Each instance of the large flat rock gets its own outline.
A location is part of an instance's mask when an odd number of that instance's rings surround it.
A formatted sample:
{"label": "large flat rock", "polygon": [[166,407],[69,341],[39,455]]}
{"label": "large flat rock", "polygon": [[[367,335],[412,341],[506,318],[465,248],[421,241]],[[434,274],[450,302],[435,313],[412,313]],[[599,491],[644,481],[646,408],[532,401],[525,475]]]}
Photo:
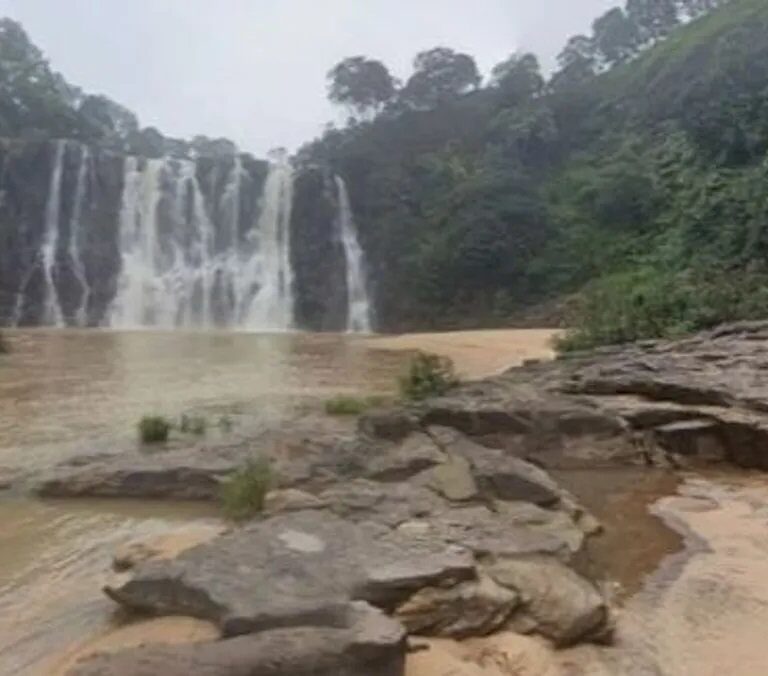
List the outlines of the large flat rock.
{"label": "large flat rock", "polygon": [[345,619],[349,625],[335,628],[317,627],[281,628],[215,642],[172,646],[154,645],[113,653],[107,653],[87,658],[69,672],[70,676],[164,676],[350,676],[403,676],[405,660],[405,633],[401,625],[362,603],[348,608]]}
{"label": "large flat rock", "polygon": [[408,537],[374,523],[352,523],[322,511],[308,511],[276,516],[223,536],[211,543],[189,550],[171,562],[154,562],[139,566],[133,579],[118,588],[107,588],[108,595],[128,608],[155,614],[186,615],[210,620],[220,625],[224,635],[230,636],[286,626],[338,626],[340,614],[351,600],[368,600],[382,607],[393,607],[421,587],[431,585],[450,585],[475,576],[474,562],[470,552],[437,539]]}

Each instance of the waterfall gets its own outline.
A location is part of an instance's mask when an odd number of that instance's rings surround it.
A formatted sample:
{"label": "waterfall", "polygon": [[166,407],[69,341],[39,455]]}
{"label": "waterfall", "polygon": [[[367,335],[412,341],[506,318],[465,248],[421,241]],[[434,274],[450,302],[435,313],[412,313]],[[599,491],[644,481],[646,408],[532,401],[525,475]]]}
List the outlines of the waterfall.
{"label": "waterfall", "polygon": [[160,278],[158,274],[159,254],[157,247],[157,215],[161,194],[161,180],[165,162],[157,159],[148,160],[143,170],[139,170],[139,160],[135,157],[126,157],[124,165],[124,176],[123,193],[119,219],[119,244],[121,255],[121,267],[116,297],[114,301],[109,322],[112,327],[131,328],[160,324],[158,295]]}
{"label": "waterfall", "polygon": [[55,281],[56,273],[56,258],[59,240],[59,221],[61,202],[61,187],[66,141],[60,140],[56,142],[53,165],[51,171],[45,210],[44,225],[40,249],[35,255],[35,259],[21,282],[17,293],[12,325],[18,326],[22,318],[26,290],[36,271],[42,270],[44,285],[43,307],[41,323],[62,327],[64,322]]}
{"label": "waterfall", "polygon": [[[142,167],[135,157],[125,159],[123,195],[119,222],[121,267],[116,296],[109,313],[108,325],[118,328],[162,327],[177,328],[225,326],[253,330],[285,330],[291,328],[293,319],[292,276],[290,268],[290,226],[292,191],[292,171],[285,162],[270,165],[256,222],[242,225],[242,184],[246,176],[240,158],[235,158],[220,199],[206,200],[197,177],[197,166],[194,161],[165,159],[147,160]],[[221,215],[219,224],[214,223],[213,214]]]}
{"label": "waterfall", "polygon": [[372,332],[371,306],[368,293],[365,269],[364,253],[359,243],[348,191],[344,179],[337,175],[335,181],[337,188],[339,213],[338,220],[339,237],[343,246],[346,262],[347,310],[347,332],[368,333]]}
{"label": "waterfall", "polygon": [[82,227],[83,205],[86,193],[88,175],[91,164],[91,153],[87,146],[81,146],[81,150],[71,217],[68,252],[73,274],[79,285],[79,297],[72,320],[78,326],[85,326],[87,322],[87,311],[91,293],[86,274],[85,267],[81,253],[83,249],[83,231]]}
{"label": "waterfall", "polygon": [[248,271],[244,278],[252,281],[255,293],[243,308],[242,324],[245,328],[287,330],[293,326],[293,277],[290,259],[290,228],[293,194],[293,172],[289,164],[282,159],[271,164],[264,188],[257,225],[249,235],[256,251],[245,266]]}

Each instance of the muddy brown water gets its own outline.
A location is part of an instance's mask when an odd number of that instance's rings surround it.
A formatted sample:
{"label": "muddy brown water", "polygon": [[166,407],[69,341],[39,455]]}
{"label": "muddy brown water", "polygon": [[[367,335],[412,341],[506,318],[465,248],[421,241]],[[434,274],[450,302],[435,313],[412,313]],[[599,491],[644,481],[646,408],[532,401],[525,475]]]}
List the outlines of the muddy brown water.
{"label": "muddy brown water", "polygon": [[[145,413],[179,417],[183,412],[204,416],[215,424],[222,415],[233,421],[235,437],[289,418],[309,402],[318,407],[323,400],[335,394],[390,394],[409,355],[369,348],[365,339],[342,335],[146,332],[24,330],[3,332],[11,352],[0,357],[0,474],[44,469],[72,454],[115,451],[136,444],[136,422]],[[110,577],[110,559],[117,545],[171,532],[185,525],[216,522],[215,508],[171,503],[103,500],[42,502],[0,492],[0,675],[49,673],[50,658],[80,639],[115,624],[114,607],[99,590]]]}
{"label": "muddy brown water", "polygon": [[[725,473],[679,477],[642,470],[564,472],[557,475],[606,525],[606,534],[594,544],[593,554],[605,577],[618,583],[615,594],[621,604],[615,648],[584,647],[554,655],[532,639],[504,637],[447,649],[431,661],[431,653],[421,654],[409,664],[409,676],[540,676],[647,675],[682,676],[759,676],[768,673],[768,644],[762,636],[768,616],[768,482],[763,476]],[[388,393],[409,355],[377,348],[419,348],[412,339],[390,342],[343,336],[288,334],[269,336],[221,333],[132,333],[34,330],[8,332],[12,353],[0,358],[0,480],[4,468],[45,468],[70,453],[120,447],[135,442],[135,422],[142,414],[232,416],[238,433],[285,418],[298,408],[339,393],[361,394]],[[0,676],[56,674],[63,655],[125,623],[99,589],[113,575],[108,568],[114,548],[132,540],[171,533],[191,524],[221,525],[214,508],[208,506],[128,501],[39,501],[0,492]],[[482,375],[521,358],[546,357],[550,333],[511,332],[480,336],[443,334],[424,343],[425,348],[449,353],[466,375]],[[180,623],[149,631],[170,636],[206,636],[206,629]]]}

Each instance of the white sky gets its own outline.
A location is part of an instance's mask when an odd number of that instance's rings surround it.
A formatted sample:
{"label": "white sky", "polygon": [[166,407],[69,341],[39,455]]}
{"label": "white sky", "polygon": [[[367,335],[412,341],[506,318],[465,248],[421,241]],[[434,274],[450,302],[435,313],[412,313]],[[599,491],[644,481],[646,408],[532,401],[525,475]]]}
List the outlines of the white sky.
{"label": "white sky", "polygon": [[0,0],[0,16],[9,16],[21,22],[52,63],[68,80],[89,92],[105,94],[136,112],[143,125],[154,125],[168,135],[190,137],[198,133],[233,138],[243,149],[262,155],[277,145],[294,149],[319,133],[324,123],[339,117],[325,99],[326,73],[339,59],[360,54],[380,59],[400,78],[407,76],[413,56],[421,50],[444,45],[474,55],[483,73],[518,49],[536,52],[548,68],[569,36],[587,30],[593,19],[609,8],[620,4],[618,0]]}

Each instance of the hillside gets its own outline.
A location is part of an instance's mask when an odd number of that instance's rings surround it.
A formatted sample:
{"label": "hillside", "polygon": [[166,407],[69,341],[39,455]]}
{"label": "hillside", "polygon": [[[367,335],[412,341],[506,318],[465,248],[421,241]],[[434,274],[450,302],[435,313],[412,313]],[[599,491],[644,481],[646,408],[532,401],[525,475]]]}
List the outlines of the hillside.
{"label": "hillside", "polygon": [[[534,85],[539,72],[522,56],[517,57],[517,85],[525,75],[534,86],[511,89],[502,81],[424,109],[388,107],[373,120],[331,131],[300,154],[307,163],[329,164],[347,178],[365,245],[374,264],[379,313],[387,325],[440,327],[506,323],[538,303],[579,293],[570,321],[583,329],[572,344],[612,342],[682,332],[726,320],[765,315],[768,310],[766,259],[768,212],[764,186],[768,169],[768,6],[760,0],[736,0],[658,36],[655,44],[608,60],[604,46],[602,74],[573,75],[564,51],[564,67],[540,90]],[[599,18],[592,41],[601,41]]]}

